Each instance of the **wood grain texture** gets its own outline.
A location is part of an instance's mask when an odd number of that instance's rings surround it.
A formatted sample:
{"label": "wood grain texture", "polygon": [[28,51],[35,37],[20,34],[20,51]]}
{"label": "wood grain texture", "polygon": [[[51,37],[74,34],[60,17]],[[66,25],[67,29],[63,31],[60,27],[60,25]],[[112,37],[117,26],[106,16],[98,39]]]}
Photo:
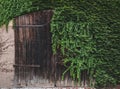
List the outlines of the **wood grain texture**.
{"label": "wood grain texture", "polygon": [[[47,10],[45,11],[36,12],[25,15],[20,16],[16,18],[15,18],[14,22],[15,20],[15,64],[18,65],[37,65],[41,66],[36,68],[25,66],[19,67],[15,67],[16,82],[20,85],[23,86],[31,86],[31,84],[35,87],[37,82],[40,86],[42,84],[48,86],[54,86],[54,79],[53,75],[54,70],[52,67],[52,62],[51,58],[52,54],[51,43],[50,23],[51,18],[53,13],[51,10]],[[41,27],[34,27],[34,25],[41,25]],[[32,27],[29,26],[33,25],[32,26]],[[53,72],[51,72],[52,70]]]}

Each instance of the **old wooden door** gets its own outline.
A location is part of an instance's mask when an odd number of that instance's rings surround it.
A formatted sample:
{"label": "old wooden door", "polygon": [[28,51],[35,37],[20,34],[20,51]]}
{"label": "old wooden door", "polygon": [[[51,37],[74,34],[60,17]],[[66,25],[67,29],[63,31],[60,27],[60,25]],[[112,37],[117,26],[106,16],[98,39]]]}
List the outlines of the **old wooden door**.
{"label": "old wooden door", "polygon": [[54,73],[53,64],[52,64],[53,62],[51,58],[52,54],[51,43],[50,23],[50,21],[52,17],[53,12],[50,10],[44,10],[46,11],[41,11],[28,14],[20,16],[15,18],[14,23],[15,21],[15,66],[14,64],[15,70],[15,82],[17,86],[20,85],[21,87],[28,86],[33,86],[31,87],[40,86],[54,86],[54,79],[53,75]]}

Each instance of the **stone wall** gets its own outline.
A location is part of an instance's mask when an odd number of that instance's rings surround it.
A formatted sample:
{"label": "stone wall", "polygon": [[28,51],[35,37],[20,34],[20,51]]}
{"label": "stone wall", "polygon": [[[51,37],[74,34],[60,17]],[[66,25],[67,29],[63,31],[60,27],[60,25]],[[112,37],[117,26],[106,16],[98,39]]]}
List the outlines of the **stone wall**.
{"label": "stone wall", "polygon": [[6,31],[6,27],[4,26],[3,25],[0,29],[0,88],[1,88],[5,87],[3,88],[9,87],[9,88],[13,86],[14,72],[13,63],[14,65],[14,52],[15,54],[14,50],[15,52],[14,47],[14,31],[12,25],[12,21],[11,21],[8,27],[8,31]]}

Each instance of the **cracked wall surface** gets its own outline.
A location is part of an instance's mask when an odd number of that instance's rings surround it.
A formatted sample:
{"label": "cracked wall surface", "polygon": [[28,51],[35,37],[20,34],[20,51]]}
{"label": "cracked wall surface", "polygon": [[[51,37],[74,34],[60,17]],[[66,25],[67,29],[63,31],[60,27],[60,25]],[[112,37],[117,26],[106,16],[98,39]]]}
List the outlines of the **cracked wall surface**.
{"label": "cracked wall surface", "polygon": [[14,62],[14,54],[15,54],[14,50],[15,52],[14,47],[14,31],[12,25],[12,21],[11,21],[8,27],[8,31],[6,31],[6,27],[4,26],[3,25],[0,29],[0,88],[12,87],[13,83],[14,75],[14,70],[13,66]]}

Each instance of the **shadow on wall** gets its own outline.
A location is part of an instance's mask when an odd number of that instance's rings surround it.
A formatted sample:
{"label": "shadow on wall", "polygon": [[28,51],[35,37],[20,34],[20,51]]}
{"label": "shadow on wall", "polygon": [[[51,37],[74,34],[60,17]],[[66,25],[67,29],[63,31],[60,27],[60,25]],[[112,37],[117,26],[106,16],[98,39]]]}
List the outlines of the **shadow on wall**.
{"label": "shadow on wall", "polygon": [[14,70],[13,66],[14,62],[14,31],[12,27],[12,21],[11,21],[8,27],[8,32],[6,31],[6,27],[4,26],[3,25],[0,29],[0,87],[12,87],[12,84],[14,76]]}

